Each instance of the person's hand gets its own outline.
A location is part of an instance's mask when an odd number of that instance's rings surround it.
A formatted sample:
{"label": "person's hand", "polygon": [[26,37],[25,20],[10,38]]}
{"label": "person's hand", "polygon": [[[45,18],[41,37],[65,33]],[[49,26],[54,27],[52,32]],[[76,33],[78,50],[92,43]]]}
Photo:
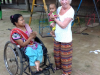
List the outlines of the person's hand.
{"label": "person's hand", "polygon": [[53,20],[56,18],[53,14],[50,14],[50,19]]}
{"label": "person's hand", "polygon": [[58,15],[56,15],[56,18],[60,16]]}
{"label": "person's hand", "polygon": [[34,31],[32,33],[37,35],[37,33],[38,32]]}
{"label": "person's hand", "polygon": [[30,33],[30,38],[32,38],[32,39],[36,37],[37,32],[33,31],[35,32]]}
{"label": "person's hand", "polygon": [[37,32],[36,31],[32,32],[32,33],[34,37],[32,38],[36,38]]}
{"label": "person's hand", "polygon": [[53,23],[50,24],[50,27],[54,27],[55,25],[54,21]]}
{"label": "person's hand", "polygon": [[55,35],[55,33],[56,32],[52,31],[50,33],[53,37],[57,37]]}

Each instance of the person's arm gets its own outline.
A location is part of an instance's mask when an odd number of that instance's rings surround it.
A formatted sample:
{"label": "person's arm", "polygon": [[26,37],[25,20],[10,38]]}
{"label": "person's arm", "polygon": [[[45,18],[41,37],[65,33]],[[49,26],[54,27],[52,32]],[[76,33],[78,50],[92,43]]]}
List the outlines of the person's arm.
{"label": "person's arm", "polygon": [[56,16],[53,16],[51,13],[50,18],[56,22],[61,28],[66,28],[68,24],[69,24],[72,19],[73,18],[64,18],[66,19],[62,22],[56,19]]}
{"label": "person's arm", "polygon": [[[74,10],[70,10],[70,11],[67,16],[62,23],[60,20],[59,18],[59,21],[56,17],[58,16],[54,17],[53,15],[50,15],[50,18],[54,20],[61,28],[66,28],[68,24],[69,24],[72,19],[73,21],[74,15]],[[59,13],[61,8],[58,8],[57,13],[58,14]],[[66,15],[65,14],[65,16],[66,16]]]}
{"label": "person's arm", "polygon": [[70,22],[72,19],[73,18],[64,18],[66,19],[62,22],[58,20],[56,18],[54,19],[57,24],[62,28],[63,28],[63,29],[67,27],[67,26]]}
{"label": "person's arm", "polygon": [[23,41],[21,38],[16,40],[15,40],[18,44],[19,45],[23,47],[24,47],[30,43],[30,41],[36,37],[36,32],[32,32],[27,40],[24,42]]}
{"label": "person's arm", "polygon": [[27,39],[24,43],[22,40],[23,39],[15,40],[18,44],[19,45],[23,47],[24,47],[29,44],[32,39],[33,38],[29,37],[28,40]]}

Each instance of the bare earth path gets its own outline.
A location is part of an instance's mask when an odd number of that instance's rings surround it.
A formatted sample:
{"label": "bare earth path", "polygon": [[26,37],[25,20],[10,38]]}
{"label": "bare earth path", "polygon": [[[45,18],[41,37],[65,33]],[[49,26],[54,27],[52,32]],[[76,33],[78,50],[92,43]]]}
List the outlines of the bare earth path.
{"label": "bare earth path", "polygon": [[[88,29],[84,31],[84,33],[88,33],[90,35],[77,34],[73,34],[73,59],[72,74],[70,75],[100,75],[100,53],[96,54],[92,53],[88,53],[91,51],[98,50],[100,50],[100,26],[92,28],[88,28]],[[9,74],[6,69],[4,63],[3,54],[4,46],[7,41],[9,41],[9,36],[10,32],[9,29],[12,29],[14,27],[11,23],[9,17],[11,15],[17,13],[21,13],[25,18],[27,24],[29,20],[29,13],[25,13],[21,12],[23,10],[13,9],[3,9],[3,20],[0,20],[0,75],[9,75]],[[47,48],[48,50],[48,55],[49,53],[51,57],[50,59],[52,63],[54,63],[53,54],[52,56],[53,52],[53,42],[52,37],[50,37],[42,38],[38,33],[38,36],[43,42]],[[39,32],[38,29],[38,25],[34,25],[33,21],[31,25],[31,26],[33,30]],[[55,73],[52,73],[52,71],[51,71],[51,75],[61,75],[61,71],[55,71]],[[33,14],[33,19],[36,18],[38,18],[38,13],[34,13],[36,14]],[[55,66],[54,64],[53,66]]]}

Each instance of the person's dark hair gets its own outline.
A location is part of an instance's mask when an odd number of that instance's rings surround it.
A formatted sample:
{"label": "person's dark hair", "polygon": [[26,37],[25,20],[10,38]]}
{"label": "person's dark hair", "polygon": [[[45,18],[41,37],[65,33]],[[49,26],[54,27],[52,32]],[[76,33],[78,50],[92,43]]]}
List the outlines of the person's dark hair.
{"label": "person's dark hair", "polygon": [[15,14],[13,15],[12,16],[11,14],[10,19],[13,24],[14,26],[16,21],[17,22],[18,22],[18,18],[22,16],[21,14]]}

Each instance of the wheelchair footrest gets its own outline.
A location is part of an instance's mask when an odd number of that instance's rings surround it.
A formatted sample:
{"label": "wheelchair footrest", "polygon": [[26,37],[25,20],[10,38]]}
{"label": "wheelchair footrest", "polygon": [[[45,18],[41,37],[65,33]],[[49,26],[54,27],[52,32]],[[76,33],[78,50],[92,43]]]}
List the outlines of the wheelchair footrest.
{"label": "wheelchair footrest", "polygon": [[54,70],[52,66],[53,64],[52,63],[48,65],[44,68],[43,69],[42,71],[31,72],[32,75],[38,75],[42,73],[46,73],[49,74],[50,73],[49,69],[53,69],[52,70],[54,74]]}

